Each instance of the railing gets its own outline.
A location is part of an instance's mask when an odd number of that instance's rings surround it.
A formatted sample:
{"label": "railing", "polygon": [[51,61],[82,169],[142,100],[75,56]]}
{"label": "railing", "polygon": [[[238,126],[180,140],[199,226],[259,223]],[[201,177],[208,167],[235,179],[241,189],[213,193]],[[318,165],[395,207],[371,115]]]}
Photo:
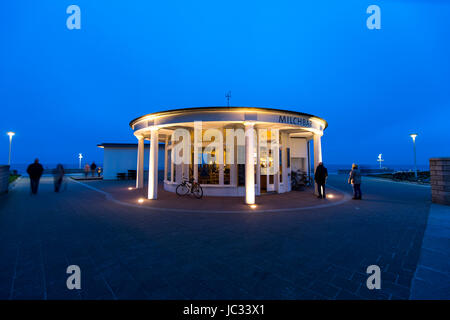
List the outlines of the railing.
{"label": "railing", "polygon": [[0,193],[3,193],[8,191],[9,181],[9,177],[10,173],[9,172],[10,166],[6,165],[1,165],[0,168]]}

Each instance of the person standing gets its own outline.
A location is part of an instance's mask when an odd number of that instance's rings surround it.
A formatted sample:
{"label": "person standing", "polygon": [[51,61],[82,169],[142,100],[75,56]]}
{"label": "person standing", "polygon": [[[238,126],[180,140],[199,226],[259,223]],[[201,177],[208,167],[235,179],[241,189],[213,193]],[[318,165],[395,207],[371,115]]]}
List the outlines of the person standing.
{"label": "person standing", "polygon": [[326,194],[325,187],[327,176],[328,178],[328,173],[322,162],[319,162],[319,164],[316,169],[314,177],[314,179],[317,185],[318,194],[318,198],[326,198]]}
{"label": "person standing", "polygon": [[62,165],[63,164],[58,164],[55,170],[54,171],[54,190],[55,192],[59,192],[64,178],[64,169]]}
{"label": "person standing", "polygon": [[90,167],[92,175],[93,178],[95,175],[96,170],[97,166],[95,163],[96,162],[92,162],[91,166]]}
{"label": "person standing", "polygon": [[85,177],[86,179],[90,171],[90,167],[89,164],[86,164],[84,167],[84,171]]}
{"label": "person standing", "polygon": [[42,165],[39,163],[39,159],[37,157],[32,165],[31,163],[27,168],[27,172],[29,176],[30,180],[31,194],[37,194],[40,179],[44,170]]}
{"label": "person standing", "polygon": [[351,199],[357,200],[361,200],[362,198],[361,187],[361,183],[362,179],[361,178],[361,174],[357,164],[352,164],[352,169],[350,172],[348,182],[350,184],[352,184],[353,190],[353,198]]}

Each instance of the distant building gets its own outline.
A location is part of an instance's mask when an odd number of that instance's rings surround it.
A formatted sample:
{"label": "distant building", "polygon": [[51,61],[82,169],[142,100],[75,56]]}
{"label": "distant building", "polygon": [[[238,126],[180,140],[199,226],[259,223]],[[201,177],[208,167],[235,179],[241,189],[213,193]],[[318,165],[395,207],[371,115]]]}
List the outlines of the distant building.
{"label": "distant building", "polygon": [[[138,144],[128,143],[102,143],[97,146],[104,149],[103,172],[103,180],[113,180],[118,178],[118,174],[121,173],[128,174],[128,170],[136,170],[138,151]],[[158,169],[160,170],[164,170],[164,144],[160,144],[159,146]],[[149,159],[149,154],[150,144],[144,144],[144,158]],[[148,161],[144,161],[144,170],[148,171]]]}

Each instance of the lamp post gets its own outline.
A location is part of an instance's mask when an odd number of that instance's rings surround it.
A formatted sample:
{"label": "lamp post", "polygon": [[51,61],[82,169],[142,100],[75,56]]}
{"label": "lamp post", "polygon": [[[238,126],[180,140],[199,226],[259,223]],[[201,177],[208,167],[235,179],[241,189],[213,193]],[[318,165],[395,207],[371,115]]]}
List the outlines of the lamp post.
{"label": "lamp post", "polygon": [[383,161],[382,156],[381,152],[378,156],[377,160],[379,163],[380,171],[382,168],[382,163],[384,160]]}
{"label": "lamp post", "polygon": [[8,164],[10,167],[11,161],[11,150],[12,142],[12,138],[15,134],[14,132],[10,131],[11,132],[7,132],[7,134],[9,137],[9,157]]}
{"label": "lamp post", "polygon": [[417,134],[413,133],[414,134],[410,134],[410,135],[413,140],[414,156],[414,167],[415,177],[417,180],[417,173],[416,156],[416,145],[415,141],[417,136]]}
{"label": "lamp post", "polygon": [[83,156],[80,152],[78,156],[79,160],[79,169],[81,169],[81,164]]}

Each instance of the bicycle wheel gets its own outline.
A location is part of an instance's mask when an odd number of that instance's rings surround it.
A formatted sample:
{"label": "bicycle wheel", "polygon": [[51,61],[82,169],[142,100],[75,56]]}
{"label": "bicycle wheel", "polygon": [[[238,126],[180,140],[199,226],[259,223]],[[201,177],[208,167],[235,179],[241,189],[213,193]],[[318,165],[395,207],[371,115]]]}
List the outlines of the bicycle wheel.
{"label": "bicycle wheel", "polygon": [[181,184],[177,186],[176,191],[177,195],[182,196],[186,195],[189,191],[189,189],[185,184]]}
{"label": "bicycle wheel", "polygon": [[197,199],[201,199],[203,195],[203,191],[200,185],[198,184],[194,186],[192,192]]}

